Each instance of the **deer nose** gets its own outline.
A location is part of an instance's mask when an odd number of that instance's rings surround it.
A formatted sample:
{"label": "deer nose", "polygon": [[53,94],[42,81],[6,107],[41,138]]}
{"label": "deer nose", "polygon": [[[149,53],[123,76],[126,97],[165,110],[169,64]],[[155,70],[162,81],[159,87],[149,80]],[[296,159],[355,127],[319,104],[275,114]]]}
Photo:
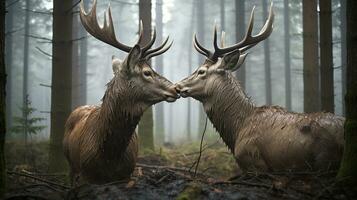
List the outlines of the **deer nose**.
{"label": "deer nose", "polygon": [[176,92],[179,93],[181,92],[182,88],[182,86],[180,85],[176,85],[175,88]]}

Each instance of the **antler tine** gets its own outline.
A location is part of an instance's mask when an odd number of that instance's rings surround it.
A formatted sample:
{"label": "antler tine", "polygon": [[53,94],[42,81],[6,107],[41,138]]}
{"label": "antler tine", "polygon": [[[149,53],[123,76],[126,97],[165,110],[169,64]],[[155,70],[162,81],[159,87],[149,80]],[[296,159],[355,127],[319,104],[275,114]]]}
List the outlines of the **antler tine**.
{"label": "antler tine", "polygon": [[82,23],[85,28],[91,35],[100,40],[108,44],[126,52],[130,52],[131,48],[131,47],[119,42],[116,38],[112,20],[111,10],[109,5],[108,11],[109,19],[108,18],[109,25],[107,22],[106,15],[105,13],[104,20],[104,24],[102,28],[99,25],[97,20],[96,11],[97,2],[98,1],[94,0],[93,5],[91,10],[87,15],[84,9],[83,0],[81,0],[80,7],[80,18]]}
{"label": "antler tine", "polygon": [[163,48],[160,50],[147,55],[146,56],[145,58],[148,60],[152,57],[165,53],[172,45],[173,44],[173,40],[171,43],[164,48]]}
{"label": "antler tine", "polygon": [[213,55],[213,53],[207,49],[202,46],[198,41],[197,36],[198,35],[194,34],[194,46],[197,51],[202,54],[206,56],[207,57],[211,57],[209,56]]}
{"label": "antler tine", "polygon": [[165,47],[165,46],[167,43],[169,39],[169,35],[168,37],[166,37],[165,41],[159,46],[153,49],[150,49],[145,52],[146,55],[149,55],[150,54],[158,51]]}
{"label": "antler tine", "polygon": [[213,43],[215,51],[215,52],[221,48],[218,47],[217,38],[217,26],[215,22],[214,29],[214,38]]}
{"label": "antler tine", "polygon": [[140,44],[141,41],[143,37],[143,24],[141,19],[139,22],[139,36],[137,41],[136,44]]}
{"label": "antler tine", "polygon": [[146,45],[142,48],[143,52],[145,52],[152,47],[156,39],[156,29],[154,26],[153,34],[150,41],[149,41],[147,45]]}

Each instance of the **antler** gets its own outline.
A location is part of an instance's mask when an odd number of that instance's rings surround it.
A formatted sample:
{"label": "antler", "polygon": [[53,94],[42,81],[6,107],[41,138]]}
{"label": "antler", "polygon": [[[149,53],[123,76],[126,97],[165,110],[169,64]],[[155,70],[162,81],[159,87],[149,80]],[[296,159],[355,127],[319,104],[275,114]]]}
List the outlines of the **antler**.
{"label": "antler", "polygon": [[273,29],[274,13],[272,9],[273,5],[273,3],[271,3],[268,19],[266,21],[264,25],[258,34],[254,36],[252,36],[252,32],[254,20],[254,13],[255,7],[253,7],[250,18],[248,28],[243,39],[243,40],[236,44],[225,48],[220,48],[217,43],[217,29],[215,24],[214,31],[214,38],[213,42],[214,48],[214,53],[209,50],[203,47],[198,41],[198,40],[195,33],[194,38],[194,46],[196,50],[200,53],[204,55],[209,59],[215,62],[218,58],[223,56],[228,53],[239,50],[241,52],[243,52],[247,50],[269,37]]}
{"label": "antler", "polygon": [[[112,18],[111,10],[110,5],[107,10],[104,14],[104,20],[103,27],[100,27],[97,20],[96,9],[97,4],[97,0],[93,0],[93,6],[88,14],[84,11],[83,0],[81,0],[80,7],[80,18],[83,25],[88,32],[97,39],[106,43],[123,51],[128,52],[133,48],[120,42],[116,38]],[[142,58],[149,59],[154,56],[160,55],[165,52],[171,47],[172,43],[165,47],[169,37],[164,41],[162,45],[154,49],[150,49],[153,45],[156,39],[156,28],[154,28],[153,35],[148,43],[141,48],[142,54]],[[143,28],[142,21],[140,21],[139,30],[139,37],[135,45],[139,45],[143,37]],[[107,13],[108,11],[108,21],[106,12]]]}

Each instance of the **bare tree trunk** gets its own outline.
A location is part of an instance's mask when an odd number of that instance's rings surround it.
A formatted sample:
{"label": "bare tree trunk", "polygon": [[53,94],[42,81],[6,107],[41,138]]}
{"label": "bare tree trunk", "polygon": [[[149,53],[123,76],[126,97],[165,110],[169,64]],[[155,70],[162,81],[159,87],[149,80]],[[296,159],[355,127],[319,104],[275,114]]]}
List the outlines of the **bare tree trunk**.
{"label": "bare tree trunk", "polygon": [[[245,0],[235,0],[235,10],[236,8],[235,17],[235,22],[236,38],[236,42],[238,42],[242,40],[244,36],[245,28]],[[243,63],[241,67],[237,70],[236,75],[238,78],[240,82],[242,87],[245,88],[246,81],[245,68],[245,64]]]}
{"label": "bare tree trunk", "polygon": [[6,70],[7,74],[6,95],[6,116],[7,128],[12,127],[12,75],[12,70],[13,50],[13,39],[12,35],[14,19],[14,11],[13,6],[9,6],[7,10],[6,17],[6,32],[7,32],[5,44],[6,58]]}
{"label": "bare tree trunk", "polygon": [[6,172],[5,157],[4,152],[5,136],[6,132],[5,113],[5,98],[6,80],[5,57],[5,5],[5,1],[1,1],[0,4],[0,199],[4,196],[6,188]]}
{"label": "bare tree trunk", "polygon": [[[165,135],[164,124],[164,106],[163,102],[162,102],[155,105],[155,124],[156,126],[155,131],[157,136],[155,140],[157,144],[158,144],[162,145],[164,140]],[[159,43],[162,42],[163,34],[163,24],[162,20],[163,16],[162,12],[163,0],[156,0],[156,10],[155,8],[156,16],[156,22],[157,36],[157,40]],[[163,58],[164,54],[159,56],[155,57],[155,64],[156,70],[159,74],[163,74]]]}
{"label": "bare tree trunk", "polygon": [[291,72],[290,53],[290,14],[289,10],[290,10],[289,4],[289,0],[284,0],[284,35],[284,48],[285,60],[284,58],[285,64],[285,92],[286,97],[285,101],[286,109],[291,110],[291,102],[292,104],[291,97]]}
{"label": "bare tree trunk", "polygon": [[221,30],[224,31],[225,31],[225,4],[224,0],[220,0],[220,18]]}
{"label": "bare tree trunk", "polygon": [[52,82],[51,105],[51,127],[49,161],[49,170],[52,172],[61,172],[66,171],[67,167],[62,148],[62,144],[64,132],[64,125],[71,111],[72,89],[72,18],[72,8],[73,0],[53,0],[53,42],[52,53],[53,57],[52,62]]}
{"label": "bare tree trunk", "polygon": [[[346,0],[340,0],[340,5],[341,3],[340,10],[340,18],[341,22],[340,26],[341,40],[341,74],[342,96],[343,98],[346,94],[346,76],[347,56],[346,39],[346,14],[345,16],[346,10]],[[345,102],[342,97],[342,104],[343,114],[345,114]]]}
{"label": "bare tree trunk", "polygon": [[[263,41],[264,51],[264,55],[265,73],[265,81],[266,99],[266,104],[271,105],[272,103],[272,92],[271,73],[271,68],[270,53],[269,38],[267,38],[267,39]],[[262,0],[263,10],[263,21],[265,20],[268,14],[267,12],[268,10],[267,2],[266,0]]]}
{"label": "bare tree trunk", "polygon": [[[24,35],[24,47],[23,66],[23,106],[21,107],[25,108],[22,113],[23,119],[24,119],[26,123],[28,121],[26,112],[25,111],[27,107],[28,83],[28,78],[29,58],[29,28],[30,18],[28,10],[30,10],[30,1],[26,0],[25,22]],[[27,137],[28,135],[27,126],[25,123],[24,130],[24,138],[25,148],[27,148]],[[27,161],[27,151],[25,151],[25,164]]]}
{"label": "bare tree trunk", "polygon": [[319,2],[320,10],[320,57],[321,69],[320,73],[321,81],[321,109],[329,112],[334,113],[334,92],[333,63],[332,40],[332,17],[331,4],[331,0],[324,0]]}
{"label": "bare tree trunk", "polygon": [[[139,124],[139,131],[138,129],[139,135],[140,147],[142,148],[154,150],[154,146],[153,125],[153,114],[152,107],[149,107],[144,113]],[[141,19],[143,23],[143,38],[141,42],[141,44],[146,44],[149,40],[150,42],[151,34],[151,0],[139,0],[139,19]]]}
{"label": "bare tree trunk", "polygon": [[[204,28],[205,22],[204,24],[205,14],[205,1],[203,0],[198,0],[196,1],[197,11],[197,35],[199,40],[203,42],[201,44],[205,45],[205,32]],[[199,122],[198,128],[199,126],[199,131],[200,133],[203,129],[204,124],[206,116],[206,115],[203,109],[203,106],[200,106],[199,111]],[[203,63],[204,59],[204,57],[202,57],[199,53],[198,57],[199,63]],[[202,137],[198,135],[198,138]]]}
{"label": "bare tree trunk", "polygon": [[346,26],[347,32],[347,86],[347,93],[345,97],[346,110],[345,133],[345,144],[344,153],[340,169],[337,176],[338,180],[342,181],[347,184],[357,185],[357,129],[357,108],[356,104],[357,94],[357,59],[356,55],[357,49],[357,16],[356,12],[357,6],[357,1],[353,0],[347,0],[346,13],[341,13],[342,15],[347,14],[347,22]]}
{"label": "bare tree trunk", "polygon": [[[72,44],[72,106],[71,104],[72,110],[76,108],[81,105],[81,101],[80,97],[81,93],[80,92],[81,88],[80,86],[81,82],[80,77],[80,71],[79,50],[79,41],[74,41]],[[79,36],[79,31],[78,29],[80,25],[78,15],[73,15],[72,24],[72,38],[78,38]]]}
{"label": "bare tree trunk", "polygon": [[[187,98],[188,103],[187,112],[187,125],[186,123],[187,137],[188,141],[192,139],[192,127],[191,123],[192,119],[191,116],[191,107],[192,105],[191,98]],[[189,68],[188,70],[188,74],[192,73],[193,68],[192,57],[193,48],[192,41],[189,41],[188,48],[188,64]],[[194,26],[195,6],[193,5],[192,5],[191,14],[190,27],[188,32],[189,34],[188,38],[193,36],[192,35],[192,34]]]}
{"label": "bare tree trunk", "polygon": [[318,40],[317,17],[317,0],[303,0],[303,61],[304,67],[303,71],[304,91],[304,111],[308,113],[313,112],[319,111],[320,99],[319,83],[318,52]]}

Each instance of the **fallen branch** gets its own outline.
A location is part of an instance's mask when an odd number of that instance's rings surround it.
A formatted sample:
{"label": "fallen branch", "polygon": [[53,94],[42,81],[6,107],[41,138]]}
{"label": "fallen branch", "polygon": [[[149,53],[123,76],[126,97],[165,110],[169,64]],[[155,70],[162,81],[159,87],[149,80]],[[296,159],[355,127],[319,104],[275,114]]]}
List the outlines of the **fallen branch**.
{"label": "fallen branch", "polygon": [[[189,168],[181,167],[176,167],[166,166],[150,165],[138,163],[137,162],[136,166],[145,168],[160,169],[167,169],[181,171],[190,173],[194,173],[190,171]],[[197,174],[200,175],[205,176],[205,174],[201,172],[198,171]]]}
{"label": "fallen branch", "polygon": [[24,173],[13,171],[7,171],[7,174],[21,176],[29,178],[45,183],[53,185],[60,187],[64,189],[68,189],[71,187],[64,185],[51,181],[37,177],[30,174]]}

